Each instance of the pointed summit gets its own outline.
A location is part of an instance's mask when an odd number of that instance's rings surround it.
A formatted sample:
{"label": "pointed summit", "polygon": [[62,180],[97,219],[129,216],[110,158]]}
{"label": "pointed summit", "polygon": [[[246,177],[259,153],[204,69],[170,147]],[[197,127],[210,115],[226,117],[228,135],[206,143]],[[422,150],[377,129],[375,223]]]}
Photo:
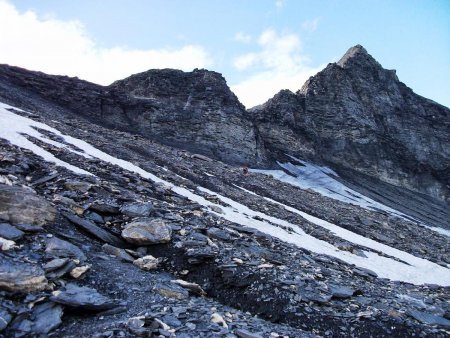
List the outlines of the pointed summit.
{"label": "pointed summit", "polygon": [[351,47],[337,63],[340,67],[344,68],[348,68],[353,65],[370,66],[375,66],[382,67],[367,51],[364,47],[358,44],[357,46]]}

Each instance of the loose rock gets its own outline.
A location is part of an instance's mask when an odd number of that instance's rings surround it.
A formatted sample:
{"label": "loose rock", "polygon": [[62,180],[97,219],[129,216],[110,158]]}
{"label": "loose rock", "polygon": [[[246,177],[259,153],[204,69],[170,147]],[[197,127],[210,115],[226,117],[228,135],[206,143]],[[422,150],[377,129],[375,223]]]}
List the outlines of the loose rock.
{"label": "loose rock", "polygon": [[127,216],[132,217],[148,217],[153,209],[153,205],[149,202],[145,203],[141,202],[135,202],[133,203],[128,203],[123,205],[120,209],[121,213]]}
{"label": "loose rock", "polygon": [[47,241],[46,248],[45,252],[52,257],[60,257],[75,258],[81,261],[85,261],[87,256],[82,252],[80,248],[66,241],[60,239],[55,236]]}
{"label": "loose rock", "polygon": [[161,219],[142,219],[128,224],[122,232],[122,237],[130,243],[137,245],[148,245],[162,243],[168,243],[171,239],[171,229],[166,222]]}
{"label": "loose rock", "polygon": [[123,249],[118,248],[108,244],[104,244],[102,247],[103,251],[108,254],[111,255],[113,255],[123,260],[123,261],[132,262],[135,260],[134,258]]}
{"label": "loose rock", "polygon": [[150,255],[148,255],[141,258],[139,258],[133,261],[133,264],[144,270],[150,271],[158,268],[159,261],[160,260]]}
{"label": "loose rock", "polygon": [[25,224],[42,225],[55,220],[56,213],[56,209],[48,202],[44,199],[38,196],[29,190],[16,186],[11,186],[0,184],[0,221],[7,222],[13,224]]}
{"label": "loose rock", "polygon": [[0,289],[17,293],[25,293],[45,290],[48,286],[44,271],[38,266],[34,264],[18,262],[14,261],[8,257],[0,255]]}
{"label": "loose rock", "polygon": [[6,239],[16,241],[23,237],[24,233],[22,231],[11,225],[6,223],[0,223],[0,237],[2,237]]}
{"label": "loose rock", "polygon": [[81,287],[74,284],[67,284],[62,290],[54,291],[52,294],[51,300],[57,303],[63,304],[70,307],[77,309],[83,309],[87,310],[98,311],[110,309],[118,305],[115,302],[108,298],[102,295],[95,290],[87,287]]}
{"label": "loose rock", "polygon": [[76,279],[80,278],[83,275],[90,269],[90,266],[88,265],[84,266],[77,267],[75,268],[70,271],[70,276]]}

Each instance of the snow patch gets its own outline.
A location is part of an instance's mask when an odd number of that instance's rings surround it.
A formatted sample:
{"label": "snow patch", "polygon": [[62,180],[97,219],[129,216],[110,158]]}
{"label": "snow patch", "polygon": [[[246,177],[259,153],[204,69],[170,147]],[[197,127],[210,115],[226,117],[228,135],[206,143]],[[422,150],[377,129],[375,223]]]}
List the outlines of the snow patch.
{"label": "snow patch", "polygon": [[257,196],[260,196],[258,195],[257,194],[242,187],[235,184],[232,184],[232,185],[241,190],[250,194]]}
{"label": "snow patch", "polygon": [[53,146],[60,148],[65,148],[82,156],[89,158],[88,155],[69,148],[64,144],[52,140],[47,137],[38,131],[36,128],[48,131],[58,136],[63,136],[59,131],[44,124],[22,116],[15,114],[7,109],[14,109],[22,111],[18,109],[2,103],[0,103],[0,137],[7,140],[12,144],[31,151],[37,155],[42,157],[44,160],[66,168],[78,174],[91,175],[92,174],[57,158],[52,154],[29,140],[24,136],[27,135]]}
{"label": "snow patch", "polygon": [[[323,195],[342,202],[358,206],[371,210],[381,210],[410,221],[411,217],[372,199],[346,186],[334,178],[339,175],[328,167],[320,166],[301,160],[292,156],[289,157],[302,164],[298,165],[291,163],[282,163],[278,162],[279,166],[286,170],[272,170],[250,169],[251,172],[264,174],[270,176],[280,181],[300,188],[305,190],[310,189]],[[450,237],[450,230],[429,226],[417,221],[419,225],[444,235]]]}
{"label": "snow patch", "polygon": [[351,189],[334,178],[339,175],[328,167],[318,166],[302,160],[292,157],[296,161],[303,165],[298,165],[290,163],[282,163],[278,162],[278,165],[287,171],[288,173],[282,170],[267,170],[251,169],[251,172],[259,173],[271,176],[276,179],[305,190],[310,189],[323,195],[343,202],[359,206],[364,208],[373,210],[380,209],[399,216],[405,216],[395,210],[375,201],[360,193]]}

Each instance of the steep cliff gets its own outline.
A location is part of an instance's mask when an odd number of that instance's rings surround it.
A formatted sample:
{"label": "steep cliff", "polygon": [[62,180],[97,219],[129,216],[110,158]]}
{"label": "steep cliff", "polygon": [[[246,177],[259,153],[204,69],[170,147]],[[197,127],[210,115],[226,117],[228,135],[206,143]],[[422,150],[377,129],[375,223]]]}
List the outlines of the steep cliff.
{"label": "steep cliff", "polygon": [[262,152],[258,147],[256,131],[252,123],[248,118],[244,107],[230,90],[221,74],[211,71],[195,69],[192,73],[169,69],[147,71],[113,83],[110,87],[119,92],[127,93],[133,98],[154,100],[159,103],[159,109],[136,116],[135,122],[138,129],[145,135],[156,135],[169,144],[195,151],[232,163],[256,163],[261,161]]}

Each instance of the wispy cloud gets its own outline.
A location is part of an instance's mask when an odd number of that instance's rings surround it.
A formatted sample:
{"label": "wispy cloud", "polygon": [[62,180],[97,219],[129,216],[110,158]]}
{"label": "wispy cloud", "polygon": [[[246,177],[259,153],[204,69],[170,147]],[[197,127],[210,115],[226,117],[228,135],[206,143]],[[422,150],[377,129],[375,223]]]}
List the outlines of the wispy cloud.
{"label": "wispy cloud", "polygon": [[275,5],[277,9],[281,9],[285,6],[286,2],[286,0],[276,0],[275,3]]}
{"label": "wispy cloud", "polygon": [[320,18],[319,17],[311,20],[307,20],[302,23],[302,28],[306,31],[311,33],[317,30],[318,27],[320,22]]}
{"label": "wispy cloud", "polygon": [[101,84],[108,84],[115,80],[152,68],[178,68],[184,70],[189,70],[211,66],[212,61],[208,53],[202,46],[188,45],[172,49],[133,49],[117,46],[113,48],[102,48],[89,36],[81,23],[77,21],[64,21],[49,17],[40,17],[32,11],[21,13],[9,2],[5,0],[0,0],[0,62],[55,74],[61,74],[75,76]]}
{"label": "wispy cloud", "polygon": [[252,38],[251,35],[247,34],[246,34],[243,32],[237,32],[235,35],[234,39],[239,42],[246,43],[247,43],[251,42]]}
{"label": "wispy cloud", "polygon": [[233,63],[235,68],[240,71],[244,71],[250,75],[239,83],[232,86],[232,89],[243,103],[248,107],[263,103],[282,89],[298,90],[308,78],[318,72],[322,66],[316,68],[309,66],[309,59],[302,53],[301,39],[297,34],[291,33],[279,33],[271,28],[261,33],[257,43],[258,51],[241,55],[236,58]]}

